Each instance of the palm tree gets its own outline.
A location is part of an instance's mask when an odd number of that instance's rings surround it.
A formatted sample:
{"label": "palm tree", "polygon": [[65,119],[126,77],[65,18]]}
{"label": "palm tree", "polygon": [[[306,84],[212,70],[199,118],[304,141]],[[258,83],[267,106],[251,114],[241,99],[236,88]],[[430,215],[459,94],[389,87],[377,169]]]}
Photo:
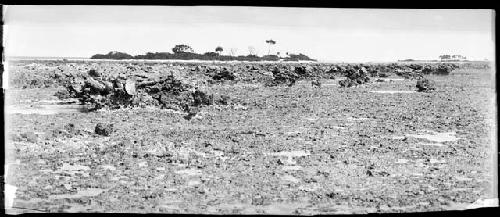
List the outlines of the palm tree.
{"label": "palm tree", "polygon": [[266,40],[266,42],[268,45],[268,56],[270,53],[270,49],[271,45],[277,44],[275,43],[277,42],[271,39],[270,40]]}

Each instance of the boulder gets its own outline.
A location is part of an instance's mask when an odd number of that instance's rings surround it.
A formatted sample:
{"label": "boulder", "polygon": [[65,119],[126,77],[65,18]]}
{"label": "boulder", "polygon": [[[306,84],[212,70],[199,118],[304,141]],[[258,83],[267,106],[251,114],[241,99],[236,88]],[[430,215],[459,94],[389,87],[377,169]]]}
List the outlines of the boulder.
{"label": "boulder", "polygon": [[90,69],[92,70],[89,70],[88,75],[92,77],[101,77],[102,75],[103,74],[98,71],[94,69]]}
{"label": "boulder", "polygon": [[110,136],[112,132],[113,134],[114,129],[113,128],[113,124],[106,124],[98,123],[95,128],[95,133],[99,135],[106,136]]}
{"label": "boulder", "polygon": [[127,79],[124,86],[125,90],[125,91],[128,95],[132,96],[136,95],[136,85],[135,81],[131,79]]}
{"label": "boulder", "polygon": [[432,81],[424,78],[423,79],[419,79],[416,84],[417,90],[417,91],[422,92],[428,92],[432,91],[436,89],[435,86],[435,82]]}

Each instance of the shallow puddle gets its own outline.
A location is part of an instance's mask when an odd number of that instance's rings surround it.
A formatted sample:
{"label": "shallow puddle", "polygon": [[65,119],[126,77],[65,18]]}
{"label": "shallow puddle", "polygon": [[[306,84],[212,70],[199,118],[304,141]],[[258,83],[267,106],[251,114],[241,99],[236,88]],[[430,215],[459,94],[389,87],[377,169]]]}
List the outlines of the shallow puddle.
{"label": "shallow puddle", "polygon": [[301,133],[300,131],[292,131],[288,132],[285,132],[285,135],[292,136],[293,135],[297,135]]}
{"label": "shallow puddle", "polygon": [[77,171],[90,170],[90,167],[86,166],[76,165],[72,165],[67,163],[63,163],[63,165],[60,170],[63,171]]}
{"label": "shallow puddle", "polygon": [[187,184],[189,186],[194,186],[202,184],[201,183],[201,181],[199,180],[189,180]]}
{"label": "shallow puddle", "polygon": [[335,126],[331,126],[331,128],[336,129],[341,129],[339,130],[346,129],[346,127]]}
{"label": "shallow puddle", "polygon": [[300,181],[299,179],[293,176],[289,175],[285,175],[281,177],[282,180],[295,183],[299,183]]}
{"label": "shallow puddle", "polygon": [[362,117],[347,117],[347,120],[350,121],[359,121],[368,120],[368,118]]}
{"label": "shallow puddle", "polygon": [[338,86],[338,84],[336,83],[324,83],[326,84],[322,84],[322,86]]}
{"label": "shallow puddle", "polygon": [[418,145],[428,146],[441,147],[445,146],[441,143],[418,143]]}
{"label": "shallow puddle", "polygon": [[284,166],[283,165],[282,170],[302,170],[302,166]]}
{"label": "shallow puddle", "polygon": [[396,164],[404,164],[409,162],[409,160],[405,159],[398,159],[396,162]]}
{"label": "shallow puddle", "polygon": [[297,157],[307,156],[311,154],[310,153],[309,151],[285,151],[283,152],[277,152],[269,153],[265,153],[266,155],[277,156]]}
{"label": "shallow puddle", "polygon": [[307,117],[303,119],[306,119],[304,120],[312,121],[316,121],[320,118],[316,117]]}
{"label": "shallow puddle", "polygon": [[105,191],[106,191],[106,189],[92,188],[88,188],[90,189],[81,190],[77,190],[79,191],[75,194],[69,194],[55,195],[51,195],[50,194],[49,199],[56,199],[73,198],[90,197],[97,196]]}
{"label": "shallow puddle", "polygon": [[184,170],[180,170],[175,172],[175,173],[183,175],[191,176],[195,176],[203,174],[202,173],[202,171],[197,169],[186,169]]}
{"label": "shallow puddle", "polygon": [[117,169],[113,166],[111,165],[104,165],[101,167],[105,170],[109,170],[113,171]]}
{"label": "shallow puddle", "polygon": [[89,111],[89,107],[85,105],[77,105],[73,104],[67,105],[60,105],[56,104],[58,105],[44,105],[22,106],[7,106],[6,109],[6,113],[9,114],[33,114],[48,115],[52,115],[62,113],[80,113],[87,112]]}
{"label": "shallow puddle", "polygon": [[407,138],[403,136],[394,136],[389,138],[393,139],[400,140]]}
{"label": "shallow puddle", "polygon": [[310,192],[315,191],[321,188],[318,184],[310,184],[306,185],[302,185],[298,187],[300,188],[297,188],[302,191]]}
{"label": "shallow puddle", "polygon": [[4,184],[4,199],[5,197],[4,205],[6,209],[11,209],[14,203],[14,199],[16,198],[16,195],[17,187],[9,184]]}
{"label": "shallow puddle", "polygon": [[390,81],[403,81],[406,79],[402,78],[377,78],[373,80],[377,81],[375,80]]}
{"label": "shallow puddle", "polygon": [[382,90],[378,91],[371,91],[369,92],[375,93],[388,94],[403,93],[416,93],[416,91],[409,91],[393,90]]}
{"label": "shallow puddle", "polygon": [[433,132],[431,131],[430,133],[426,134],[408,134],[405,136],[416,138],[425,139],[434,142],[438,142],[438,143],[450,141],[456,141],[460,139],[455,136],[457,134],[454,132],[449,132],[441,133]]}
{"label": "shallow puddle", "polygon": [[468,209],[473,209],[485,207],[498,207],[499,205],[499,199],[497,198],[492,198],[488,199],[479,199],[475,202],[471,204],[466,207]]}

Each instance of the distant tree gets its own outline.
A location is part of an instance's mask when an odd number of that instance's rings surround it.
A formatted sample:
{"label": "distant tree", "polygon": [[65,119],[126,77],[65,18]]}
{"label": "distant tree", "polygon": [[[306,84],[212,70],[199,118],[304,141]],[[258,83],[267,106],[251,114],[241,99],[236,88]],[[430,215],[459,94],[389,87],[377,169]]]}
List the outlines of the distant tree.
{"label": "distant tree", "polygon": [[451,55],[441,55],[438,57],[442,60],[444,60],[451,59]]}
{"label": "distant tree", "polygon": [[176,54],[181,53],[194,53],[194,50],[188,45],[180,44],[182,45],[176,45],[173,49],[172,47],[172,51]]}
{"label": "distant tree", "polygon": [[250,46],[248,47],[249,55],[254,56],[258,55],[257,54],[255,48],[252,46]]}
{"label": "distant tree", "polygon": [[223,48],[220,46],[218,46],[218,48],[217,46],[215,50],[218,54],[219,53],[220,56],[221,52],[223,52]]}
{"label": "distant tree", "polygon": [[97,54],[92,56],[91,59],[133,59],[133,56],[123,52],[112,51],[107,54],[101,55],[103,54]]}
{"label": "distant tree", "polygon": [[278,61],[279,59],[280,58],[276,55],[266,55],[262,57],[262,60],[271,61]]}
{"label": "distant tree", "polygon": [[276,41],[275,41],[271,39],[270,40],[266,40],[266,42],[268,45],[268,56],[270,53],[270,47],[275,44],[276,44]]}
{"label": "distant tree", "polygon": [[287,56],[285,59],[287,61],[297,61],[302,60],[313,61],[317,61],[313,59],[312,59],[307,56],[303,54],[299,53],[298,55],[296,54],[290,54],[288,58]]}
{"label": "distant tree", "polygon": [[207,52],[202,55],[204,55],[208,57],[216,57],[220,54],[216,52]]}
{"label": "distant tree", "polygon": [[235,56],[237,51],[237,49],[235,48],[231,48],[229,51],[230,56]]}

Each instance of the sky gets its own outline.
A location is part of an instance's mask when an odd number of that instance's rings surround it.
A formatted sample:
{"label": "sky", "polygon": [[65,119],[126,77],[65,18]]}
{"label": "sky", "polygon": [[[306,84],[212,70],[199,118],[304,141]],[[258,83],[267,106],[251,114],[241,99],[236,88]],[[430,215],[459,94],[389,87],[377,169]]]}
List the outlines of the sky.
{"label": "sky", "polygon": [[[494,59],[494,10],[375,9],[294,8],[278,7],[182,6],[7,6],[4,10],[4,47],[6,56],[71,57],[89,57],[95,54],[104,54],[110,51],[120,51],[135,55],[151,52],[169,52],[177,44],[188,44],[198,53],[214,51],[217,46],[223,46],[225,55],[231,49],[236,49],[236,55],[248,55],[250,46],[254,47],[259,56],[277,52],[302,53],[323,62],[338,62],[394,61],[400,59],[436,59],[443,54],[461,54],[472,60]],[[273,39],[277,43],[270,48],[265,40]]]}

